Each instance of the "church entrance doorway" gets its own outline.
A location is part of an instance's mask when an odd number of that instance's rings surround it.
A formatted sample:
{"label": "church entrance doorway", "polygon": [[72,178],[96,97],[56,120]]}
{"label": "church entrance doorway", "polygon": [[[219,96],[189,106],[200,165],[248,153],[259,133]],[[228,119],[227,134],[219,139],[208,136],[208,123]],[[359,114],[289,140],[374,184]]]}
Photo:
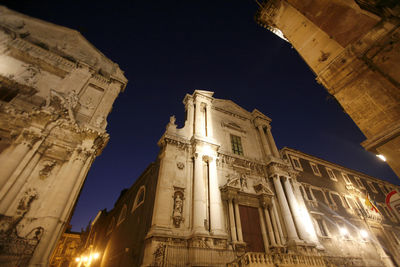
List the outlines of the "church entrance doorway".
{"label": "church entrance doorway", "polygon": [[247,242],[246,251],[253,252],[265,252],[262,236],[259,217],[258,209],[254,207],[245,206],[239,205],[239,210],[241,222],[243,236],[244,242]]}

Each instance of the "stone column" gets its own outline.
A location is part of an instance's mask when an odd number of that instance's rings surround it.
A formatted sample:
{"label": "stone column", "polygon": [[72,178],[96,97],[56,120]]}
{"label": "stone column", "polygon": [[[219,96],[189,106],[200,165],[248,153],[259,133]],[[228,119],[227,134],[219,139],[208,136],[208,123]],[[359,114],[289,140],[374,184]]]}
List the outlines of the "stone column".
{"label": "stone column", "polygon": [[288,201],[291,208],[292,216],[293,214],[294,221],[297,226],[298,233],[301,239],[305,241],[309,241],[309,238],[306,230],[305,219],[300,212],[300,208],[298,204],[297,200],[293,192],[292,186],[290,182],[288,177],[284,177],[283,180],[284,180],[284,184],[286,191]]}
{"label": "stone column", "polygon": [[216,158],[208,156],[209,170],[209,175],[210,207],[210,212],[211,234],[216,235],[226,235],[223,225],[223,212],[221,195],[219,187],[218,180],[216,164]]}
{"label": "stone column", "polygon": [[263,209],[260,207],[258,207],[259,217],[261,230],[263,241],[265,252],[266,253],[268,253],[269,249],[268,237],[267,237],[265,224],[264,222]]}
{"label": "stone column", "polygon": [[[271,222],[271,218],[269,214],[269,207],[267,206],[263,208],[263,209],[265,216],[268,232],[268,234],[270,238],[271,246],[276,246],[277,244],[275,238],[274,233]],[[276,229],[277,234],[278,233],[278,229]]]}
{"label": "stone column", "polygon": [[69,161],[61,174],[56,178],[62,185],[61,190],[53,192],[53,194],[49,196],[49,206],[43,209],[47,216],[45,216],[45,224],[48,225],[43,234],[41,241],[35,250],[34,254],[30,262],[31,266],[48,266],[48,258],[59,234],[63,227],[65,222],[60,219],[65,211],[66,205],[71,195],[76,182],[81,172],[88,155],[86,149],[78,148],[73,153]]}
{"label": "stone column", "polygon": [[41,157],[46,149],[47,149],[48,145],[42,145],[35,153],[26,166],[21,174],[15,182],[9,189],[8,191],[4,193],[4,197],[0,201],[0,214],[4,214],[6,215],[10,214],[15,207],[11,203],[15,203],[17,196],[23,187],[27,180],[31,177],[30,175],[37,165]]}
{"label": "stone column", "polygon": [[281,208],[281,209],[288,235],[288,241],[292,241],[293,240],[298,242],[299,238],[297,234],[295,226],[289,206],[287,202],[285,194],[282,187],[281,182],[278,176],[279,175],[273,175],[273,180],[278,199],[279,204]]}
{"label": "stone column", "polygon": [[241,222],[239,210],[239,206],[236,199],[235,201],[234,199],[235,216],[236,220],[236,224],[238,239],[239,242],[243,242],[243,237],[241,225]]}
{"label": "stone column", "polygon": [[211,113],[211,103],[207,104],[205,108],[206,108],[206,119],[207,125],[206,123],[207,131],[207,136],[210,138],[214,137],[213,136],[212,118]]}
{"label": "stone column", "polygon": [[186,103],[186,115],[185,128],[188,128],[189,136],[192,136],[194,133],[193,124],[194,126],[194,112],[193,101],[191,98],[187,98]]}
{"label": "stone column", "polygon": [[203,137],[204,135],[204,117],[203,119],[204,114],[202,111],[202,104],[200,100],[196,99],[195,102],[195,136],[198,136]]}
{"label": "stone column", "polygon": [[272,154],[269,145],[268,147],[268,142],[265,135],[262,124],[257,126],[259,132],[263,148],[264,148],[265,155],[268,156]]}
{"label": "stone column", "polygon": [[229,219],[231,234],[231,238],[233,242],[237,241],[236,227],[235,222],[233,206],[233,202],[232,204],[233,199],[232,198],[228,198],[228,205]]}
{"label": "stone column", "polygon": [[4,187],[7,182],[9,178],[17,168],[23,160],[28,152],[33,146],[40,138],[40,136],[32,131],[28,130],[24,130],[18,138],[15,145],[4,158],[1,159],[0,164],[0,190],[4,191]]}
{"label": "stone column", "polygon": [[272,152],[275,157],[279,158],[280,156],[277,148],[273,137],[271,131],[271,127],[269,124],[266,129],[267,129],[267,137],[269,141],[269,143],[271,147]]}
{"label": "stone column", "polygon": [[193,196],[193,232],[197,234],[208,234],[205,228],[205,221],[207,217],[206,206],[206,196],[204,179],[203,166],[203,156],[196,152],[194,162],[194,173]]}
{"label": "stone column", "polygon": [[271,216],[272,223],[274,228],[275,237],[277,244],[278,245],[282,245],[284,244],[284,240],[283,233],[279,217],[275,203],[274,199],[272,199],[272,205],[269,209]]}
{"label": "stone column", "polygon": [[301,217],[304,222],[305,226],[305,229],[308,234],[308,242],[312,242],[317,243],[318,246],[320,246],[319,241],[314,228],[313,225],[311,218],[306,206],[302,195],[300,191],[299,184],[299,183],[293,180],[293,185],[294,193],[300,207],[299,209],[301,214]]}

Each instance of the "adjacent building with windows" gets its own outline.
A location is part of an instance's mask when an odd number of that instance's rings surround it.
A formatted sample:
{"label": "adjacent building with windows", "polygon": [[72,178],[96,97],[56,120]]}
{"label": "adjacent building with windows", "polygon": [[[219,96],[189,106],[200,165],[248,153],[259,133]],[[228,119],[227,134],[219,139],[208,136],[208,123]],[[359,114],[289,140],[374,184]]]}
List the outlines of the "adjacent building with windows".
{"label": "adjacent building with windows", "polygon": [[[277,149],[271,131],[271,119],[256,109],[250,113],[231,101],[214,98],[211,91],[195,90],[193,94],[186,95],[183,102],[185,106],[186,120],[183,128],[178,129],[172,116],[158,144],[161,152],[129,189],[123,190],[113,209],[100,211],[91,227],[86,246],[102,255],[93,266],[284,266],[389,266],[399,265],[399,238],[400,230],[399,219],[384,204],[384,192],[377,191],[383,188],[387,190],[398,189],[391,184],[290,148]],[[365,203],[366,191],[377,204],[379,212],[372,211]]]}

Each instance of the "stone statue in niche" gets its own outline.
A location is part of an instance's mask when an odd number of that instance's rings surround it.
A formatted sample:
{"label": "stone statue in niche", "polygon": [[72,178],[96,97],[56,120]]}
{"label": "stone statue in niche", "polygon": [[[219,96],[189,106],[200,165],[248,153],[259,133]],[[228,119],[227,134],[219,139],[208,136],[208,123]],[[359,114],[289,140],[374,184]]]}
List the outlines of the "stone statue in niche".
{"label": "stone statue in niche", "polygon": [[176,191],[174,194],[174,201],[173,216],[172,216],[175,227],[180,227],[181,221],[182,223],[184,219],[183,216],[183,204],[184,196],[182,191]]}
{"label": "stone statue in niche", "polygon": [[39,178],[42,180],[46,179],[50,174],[52,170],[56,165],[56,161],[54,160],[50,160],[52,161],[47,161],[43,166],[43,167],[39,172]]}
{"label": "stone statue in niche", "polygon": [[62,106],[66,109],[67,109],[70,120],[75,123],[75,118],[74,111],[78,105],[79,103],[79,97],[75,90],[71,90],[71,91],[65,94],[56,91],[52,89],[51,88],[48,96],[46,100],[46,104],[45,106],[47,109],[50,105],[53,98],[58,98],[60,101]]}

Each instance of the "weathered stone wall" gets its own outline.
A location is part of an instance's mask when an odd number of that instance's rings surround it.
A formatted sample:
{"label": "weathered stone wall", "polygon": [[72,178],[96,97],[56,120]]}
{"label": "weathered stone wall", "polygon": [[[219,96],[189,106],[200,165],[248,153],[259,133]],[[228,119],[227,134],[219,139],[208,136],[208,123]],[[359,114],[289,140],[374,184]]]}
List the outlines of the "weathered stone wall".
{"label": "weathered stone wall", "polygon": [[105,130],[107,124],[106,119],[116,97],[125,87],[127,81],[119,68],[91,45],[76,31],[22,15],[0,6],[0,213],[1,217],[0,230],[1,238],[12,244],[35,243],[35,247],[27,251],[21,246],[11,244],[10,249],[1,252],[0,259],[3,266],[13,266],[17,264],[11,255],[23,255],[27,260],[22,264],[32,266],[47,266],[50,255],[69,218],[88,171],[95,157],[99,155],[108,141],[109,137]]}

